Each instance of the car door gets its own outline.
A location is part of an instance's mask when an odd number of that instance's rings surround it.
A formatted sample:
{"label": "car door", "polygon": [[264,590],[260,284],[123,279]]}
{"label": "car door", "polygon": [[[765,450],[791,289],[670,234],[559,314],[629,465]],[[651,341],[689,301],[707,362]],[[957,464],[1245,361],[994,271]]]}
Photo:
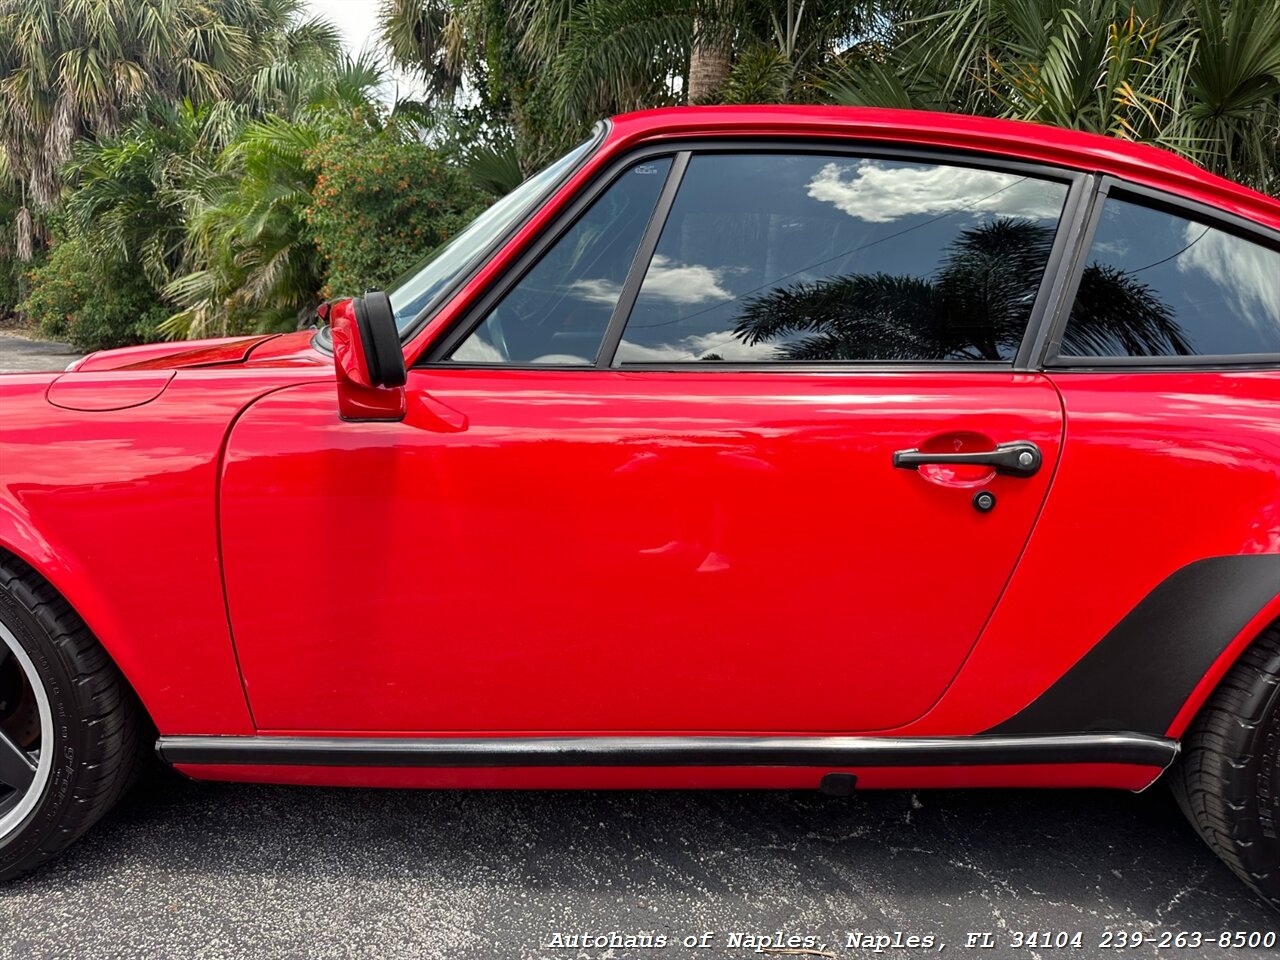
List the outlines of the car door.
{"label": "car door", "polygon": [[761,144],[739,149],[652,150],[616,163],[409,374],[403,423],[350,423],[337,419],[331,385],[303,385],[266,396],[239,418],[229,437],[220,502],[228,607],[254,718],[262,730],[397,732],[831,732],[893,729],[922,715],[942,694],[978,638],[1013,571],[1051,482],[1062,436],[1061,404],[1052,383],[1016,364],[1030,320],[1045,307],[1042,279],[1062,242],[1056,232],[1073,178],[994,163]]}

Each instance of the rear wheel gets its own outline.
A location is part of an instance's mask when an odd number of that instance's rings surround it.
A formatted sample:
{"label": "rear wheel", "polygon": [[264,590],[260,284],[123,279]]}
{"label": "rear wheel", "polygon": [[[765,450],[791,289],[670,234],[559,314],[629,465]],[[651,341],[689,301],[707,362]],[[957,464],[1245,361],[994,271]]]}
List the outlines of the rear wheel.
{"label": "rear wheel", "polygon": [[88,628],[61,597],[24,562],[0,552],[0,880],[10,879],[35,867],[77,839],[115,803],[140,769],[142,714],[135,697]]}
{"label": "rear wheel", "polygon": [[1205,841],[1251,888],[1280,909],[1280,626],[1272,626],[1250,647],[1228,673],[1183,738],[1183,753],[1171,784],[1178,802]]}

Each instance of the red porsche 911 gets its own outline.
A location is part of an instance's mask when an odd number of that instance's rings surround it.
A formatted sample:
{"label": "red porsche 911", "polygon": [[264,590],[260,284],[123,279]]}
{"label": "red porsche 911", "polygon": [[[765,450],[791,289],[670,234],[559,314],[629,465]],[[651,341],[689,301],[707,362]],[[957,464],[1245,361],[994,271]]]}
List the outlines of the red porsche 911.
{"label": "red porsche 911", "polygon": [[621,117],[494,205],[392,288],[333,303],[319,332],[152,345],[92,354],[60,373],[0,377],[0,877],[20,875],[68,845],[113,804],[151,753],[193,778],[301,784],[493,788],[806,787],[842,795],[858,789],[1005,786],[1145,788],[1163,777],[1210,846],[1259,894],[1280,906],[1280,204],[1154,148],[1028,124],[898,110],[729,107],[662,110]]}

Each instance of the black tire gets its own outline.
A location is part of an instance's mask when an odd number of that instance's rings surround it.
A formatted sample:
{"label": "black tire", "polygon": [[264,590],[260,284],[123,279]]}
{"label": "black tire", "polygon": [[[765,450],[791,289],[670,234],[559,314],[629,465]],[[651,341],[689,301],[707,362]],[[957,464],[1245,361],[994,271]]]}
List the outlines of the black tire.
{"label": "black tire", "polygon": [[[52,749],[52,761],[42,788],[28,791],[39,794],[37,805],[0,835],[0,881],[9,880],[35,868],[74,842],[113,806],[141,771],[144,757],[144,728],[150,726],[135,696],[94,636],[62,597],[28,565],[9,554],[0,551],[0,623],[7,628],[28,657],[48,699],[52,717],[52,745],[41,732],[39,754]],[[19,667],[16,656],[8,656],[9,665]],[[12,653],[1,643],[0,653]]]}
{"label": "black tire", "polygon": [[1170,784],[1179,804],[1206,843],[1251,888],[1274,906],[1280,909],[1280,626],[1272,625],[1253,643],[1225,676],[1183,738],[1183,750]]}

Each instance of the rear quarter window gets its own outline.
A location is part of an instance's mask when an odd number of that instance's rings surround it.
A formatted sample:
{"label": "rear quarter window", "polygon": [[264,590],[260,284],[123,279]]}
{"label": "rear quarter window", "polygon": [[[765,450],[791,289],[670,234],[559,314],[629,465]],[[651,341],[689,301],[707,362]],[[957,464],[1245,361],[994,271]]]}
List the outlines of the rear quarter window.
{"label": "rear quarter window", "polygon": [[1280,250],[1210,223],[1114,195],[1106,199],[1058,353],[1063,360],[1083,358],[1242,357],[1280,353]]}

